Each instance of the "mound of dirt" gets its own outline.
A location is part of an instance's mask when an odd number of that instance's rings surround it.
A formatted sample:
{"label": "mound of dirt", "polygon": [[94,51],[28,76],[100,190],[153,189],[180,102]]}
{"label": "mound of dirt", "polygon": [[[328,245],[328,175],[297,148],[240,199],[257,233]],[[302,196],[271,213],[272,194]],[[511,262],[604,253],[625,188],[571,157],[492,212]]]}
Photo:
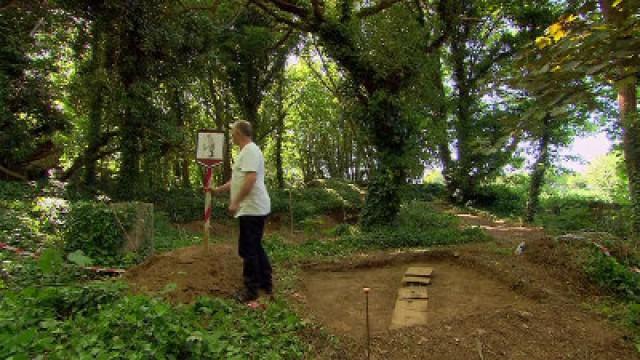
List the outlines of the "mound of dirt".
{"label": "mound of dirt", "polygon": [[216,244],[211,246],[207,252],[202,246],[193,246],[153,256],[140,265],[131,269],[125,274],[124,279],[129,282],[134,292],[156,294],[162,294],[170,301],[176,303],[190,303],[200,296],[231,297],[242,285],[242,265],[241,260],[238,256],[236,247],[230,244]]}

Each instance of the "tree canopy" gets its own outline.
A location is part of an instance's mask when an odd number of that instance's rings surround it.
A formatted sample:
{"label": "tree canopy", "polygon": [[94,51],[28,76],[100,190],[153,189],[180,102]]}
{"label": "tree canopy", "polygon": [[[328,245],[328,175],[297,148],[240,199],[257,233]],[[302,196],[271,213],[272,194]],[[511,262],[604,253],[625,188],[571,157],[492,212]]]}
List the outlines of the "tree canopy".
{"label": "tree canopy", "polygon": [[[603,125],[615,129],[623,145],[632,194],[638,193],[636,145],[639,6],[636,1],[549,1],[383,0],[368,2],[349,0],[253,0],[243,3],[228,1],[102,1],[60,0],[41,3],[33,1],[10,1],[0,7],[0,28],[4,29],[0,45],[0,171],[4,178],[23,179],[42,177],[48,169],[57,168],[60,178],[88,193],[104,192],[121,199],[144,199],[159,190],[195,186],[202,170],[193,161],[194,133],[201,128],[228,129],[233,120],[246,119],[256,127],[256,141],[266,150],[271,181],[281,187],[329,177],[367,184],[367,200],[360,220],[365,227],[393,224],[400,205],[400,190],[404,184],[422,176],[425,165],[441,167],[450,197],[461,202],[474,201],[479,188],[511,168],[523,168],[522,146],[533,160],[530,210],[533,214],[547,168],[557,162],[556,150],[570,144],[575,137]],[[229,150],[221,178],[229,178],[232,154]]]}

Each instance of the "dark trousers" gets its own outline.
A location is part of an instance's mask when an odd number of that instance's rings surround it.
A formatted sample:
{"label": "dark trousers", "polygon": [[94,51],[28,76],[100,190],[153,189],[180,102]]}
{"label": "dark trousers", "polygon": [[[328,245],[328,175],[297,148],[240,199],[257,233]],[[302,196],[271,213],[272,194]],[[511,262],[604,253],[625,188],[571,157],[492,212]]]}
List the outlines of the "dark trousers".
{"label": "dark trousers", "polygon": [[243,276],[246,289],[250,292],[256,294],[259,288],[271,291],[272,287],[272,270],[270,262],[266,253],[262,245],[262,240],[265,224],[266,216],[239,216],[239,225],[240,229],[239,242],[239,254],[243,261]]}

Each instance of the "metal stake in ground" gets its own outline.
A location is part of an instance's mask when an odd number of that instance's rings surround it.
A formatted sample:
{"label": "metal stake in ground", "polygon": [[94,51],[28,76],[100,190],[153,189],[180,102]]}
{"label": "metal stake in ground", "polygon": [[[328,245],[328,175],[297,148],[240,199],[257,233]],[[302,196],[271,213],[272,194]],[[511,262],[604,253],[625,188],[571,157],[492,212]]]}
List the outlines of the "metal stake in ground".
{"label": "metal stake in ground", "polygon": [[367,359],[369,360],[370,358],[370,335],[369,314],[369,296],[370,288],[364,287],[363,291],[365,295],[365,307],[366,325],[366,329],[367,351]]}

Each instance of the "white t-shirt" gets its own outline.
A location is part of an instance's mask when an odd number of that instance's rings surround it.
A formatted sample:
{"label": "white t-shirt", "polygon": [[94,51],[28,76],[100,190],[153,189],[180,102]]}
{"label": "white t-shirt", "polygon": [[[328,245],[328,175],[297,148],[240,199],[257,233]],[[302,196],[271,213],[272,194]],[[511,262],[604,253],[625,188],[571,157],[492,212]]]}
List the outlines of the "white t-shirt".
{"label": "white t-shirt", "polygon": [[246,215],[251,216],[263,216],[268,215],[271,211],[271,202],[264,182],[265,174],[265,167],[263,154],[255,143],[250,142],[241,150],[232,168],[231,189],[231,200],[235,199],[243,186],[247,172],[256,172],[256,182],[249,194],[240,202],[238,211],[234,217]]}

